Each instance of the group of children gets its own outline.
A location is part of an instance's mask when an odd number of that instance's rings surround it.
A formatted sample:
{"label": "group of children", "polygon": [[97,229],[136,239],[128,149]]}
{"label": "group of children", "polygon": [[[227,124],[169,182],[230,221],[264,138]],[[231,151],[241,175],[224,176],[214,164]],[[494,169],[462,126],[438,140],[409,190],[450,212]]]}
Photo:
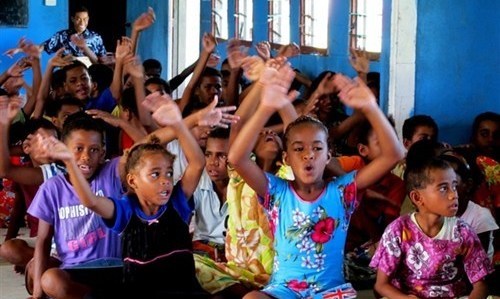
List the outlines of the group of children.
{"label": "group of children", "polygon": [[[390,121],[378,107],[376,85],[368,75],[366,54],[353,50],[352,65],[360,76],[354,79],[328,71],[312,82],[291,67],[286,58],[297,54],[295,45],[287,45],[272,58],[268,42],[257,45],[258,56],[248,56],[236,40],[228,43],[228,59],[222,63],[222,72],[216,71],[215,38],[205,33],[198,62],[168,82],[160,78],[161,64],[152,58],[142,65],[134,53],[140,32],[153,25],[155,13],[150,9],[135,20],[131,39],[124,37],[117,44],[114,63],[109,66],[95,64],[88,68],[61,48],[49,61],[43,77],[40,70],[40,47],[23,38],[17,48],[26,56],[0,76],[0,119],[0,177],[12,180],[18,187],[16,203],[25,204],[35,246],[16,238],[18,220],[10,220],[13,228],[0,248],[0,255],[26,273],[26,286],[33,298],[243,298],[356,298],[356,269],[365,268],[377,296],[392,298],[458,298],[486,298],[490,293],[487,283],[493,273],[494,250],[493,233],[498,230],[500,138],[500,114],[489,112],[478,116],[471,145],[456,148],[438,143],[438,125],[428,116],[414,116],[405,121],[401,144]],[[19,96],[23,72],[32,67],[34,82],[25,104]],[[181,99],[173,100],[169,94],[192,72]],[[307,99],[297,99],[300,85],[309,90]],[[29,161],[15,162],[7,157],[29,155]],[[16,126],[24,131],[22,140],[14,140]],[[18,210],[13,218],[22,219],[25,215]],[[345,113],[345,105],[355,112],[350,116]]]}

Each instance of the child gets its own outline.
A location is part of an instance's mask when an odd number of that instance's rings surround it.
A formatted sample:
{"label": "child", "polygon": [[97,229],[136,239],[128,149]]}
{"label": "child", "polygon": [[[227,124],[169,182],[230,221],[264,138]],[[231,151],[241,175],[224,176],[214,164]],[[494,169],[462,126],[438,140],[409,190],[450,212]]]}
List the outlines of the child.
{"label": "child", "polygon": [[287,96],[288,89],[294,77],[294,71],[285,63],[271,78],[264,88],[260,105],[236,139],[229,153],[229,161],[248,184],[259,196],[262,204],[269,214],[271,228],[274,234],[275,255],[273,272],[269,284],[260,292],[251,292],[244,298],[301,298],[305,297],[320,298],[324,296],[343,293],[344,298],[354,298],[356,293],[350,284],[345,283],[342,267],[343,263],[343,250],[350,216],[357,205],[357,189],[363,189],[372,184],[393,167],[403,154],[402,149],[398,145],[396,135],[378,107],[374,97],[366,86],[360,80],[352,81],[338,74],[334,82],[341,91],[339,95],[342,101],[353,108],[361,110],[372,124],[380,142],[382,154],[359,172],[346,175],[329,182],[322,180],[324,169],[331,157],[328,150],[327,131],[323,124],[310,117],[300,117],[289,125],[285,131],[283,160],[292,168],[295,181],[283,180],[262,171],[249,157],[257,139],[256,131],[260,131],[272,113],[288,104],[294,93]]}
{"label": "child", "polygon": [[[457,177],[452,167],[444,160],[437,158],[430,158],[415,165],[409,163],[405,176],[405,180],[409,196],[417,208],[416,212],[402,216],[389,225],[383,235],[379,246],[369,266],[378,269],[375,290],[382,296],[390,298],[399,298],[405,296],[424,298],[434,297],[447,298],[455,298],[467,295],[471,298],[485,298],[487,294],[487,286],[484,279],[492,270],[491,264],[476,234],[465,222],[455,216],[458,210]],[[473,285],[470,294],[466,288],[467,279]]]}
{"label": "child", "polygon": [[[61,175],[52,178],[41,185],[27,212],[39,219],[38,237],[35,249],[33,270],[34,286],[33,296],[38,299],[44,293],[54,298],[80,298],[92,291],[101,291],[114,290],[121,281],[122,264],[121,259],[121,248],[118,235],[108,229],[94,213],[80,204],[75,188],[66,176]],[[66,145],[82,176],[92,186],[93,192],[102,196],[119,194],[123,192],[119,174],[119,158],[104,163],[104,133],[101,123],[81,111],[68,117],[64,126],[61,139]],[[59,268],[49,268],[49,253],[53,237],[61,264]],[[39,150],[44,144],[40,136],[32,141],[32,147]]]}
{"label": "child", "polygon": [[97,195],[92,191],[70,150],[62,143],[54,139],[48,140],[46,149],[54,159],[60,159],[65,163],[72,183],[83,205],[101,216],[107,225],[114,231],[121,234],[123,238],[124,280],[128,295],[133,294],[146,298],[153,298],[173,292],[183,292],[199,290],[194,271],[194,263],[191,250],[191,241],[188,229],[188,222],[192,210],[188,203],[197,185],[204,166],[204,157],[195,140],[183,122],[178,107],[172,100],[156,97],[156,99],[164,102],[153,115],[162,126],[170,126],[175,131],[189,163],[186,168],[180,184],[173,185],[172,168],[174,157],[159,144],[142,144],[135,147],[129,152],[125,166],[125,179],[130,191],[122,201],[114,197],[120,194],[112,194],[110,198]]}

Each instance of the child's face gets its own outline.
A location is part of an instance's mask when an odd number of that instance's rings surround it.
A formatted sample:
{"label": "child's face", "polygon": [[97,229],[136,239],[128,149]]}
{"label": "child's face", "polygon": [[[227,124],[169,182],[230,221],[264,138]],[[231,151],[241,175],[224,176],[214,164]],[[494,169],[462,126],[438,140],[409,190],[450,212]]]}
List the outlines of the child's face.
{"label": "child's face", "polygon": [[494,156],[499,154],[494,152],[500,148],[500,129],[497,123],[493,121],[489,120],[485,120],[480,123],[474,137],[474,142],[480,152],[494,158]]}
{"label": "child's face", "polygon": [[313,184],[322,180],[324,170],[330,159],[330,155],[328,151],[327,138],[326,133],[315,125],[311,124],[300,124],[293,128],[289,133],[287,141],[287,149],[284,153],[284,159],[287,164],[290,165],[297,181],[299,181],[305,184]]}
{"label": "child's face", "polygon": [[67,135],[65,142],[70,151],[73,153],[78,167],[86,179],[90,179],[92,177],[99,167],[104,158],[105,154],[104,146],[102,142],[102,135],[99,133],[94,131],[76,130]]}
{"label": "child's face", "polygon": [[416,142],[424,139],[431,140],[435,138],[436,134],[436,133],[432,127],[426,126],[418,126],[415,130],[415,131],[411,139],[412,140],[405,140],[404,144],[407,149],[409,149],[412,144]]}
{"label": "child's face", "polygon": [[57,114],[57,116],[52,118],[52,121],[57,128],[61,130],[63,126],[64,122],[67,118],[69,116],[77,112],[81,111],[81,109],[79,106],[71,105],[62,105],[61,109],[60,110]]}
{"label": "child's face", "polygon": [[163,153],[145,153],[140,159],[139,163],[134,168],[127,176],[127,182],[134,191],[141,202],[144,202],[148,205],[159,206],[167,204],[173,189],[173,171],[172,160],[166,158]]}
{"label": "child's face", "polygon": [[254,151],[257,157],[263,159],[275,159],[282,151],[282,143],[281,139],[275,132],[271,130],[266,129],[261,131],[258,138]]}
{"label": "child's face", "polygon": [[197,94],[201,102],[209,104],[213,100],[216,95],[220,98],[222,91],[222,82],[220,76],[206,76],[201,78],[201,82],[197,90]]}
{"label": "child's face", "polygon": [[418,193],[415,201],[419,211],[430,214],[434,214],[440,216],[451,217],[456,215],[458,208],[457,177],[454,170],[451,167],[446,169],[435,169],[429,171],[430,181],[425,188],[412,191]]}
{"label": "child's face", "polygon": [[207,145],[205,150],[206,168],[207,172],[210,177],[212,181],[223,181],[228,178],[227,165],[227,155],[229,147],[229,143],[228,139],[212,138],[208,138]]}
{"label": "child's face", "polygon": [[76,67],[71,69],[66,72],[66,79],[64,83],[65,91],[71,96],[79,99],[80,100],[87,100],[90,96],[92,89],[91,79],[89,74],[85,67],[81,66],[82,67]]}
{"label": "child's face", "polygon": [[381,155],[381,151],[379,141],[377,136],[373,130],[372,129],[368,135],[367,141],[367,145],[363,145],[363,144],[358,145],[358,149],[361,156],[365,158],[366,160],[371,161],[380,156]]}

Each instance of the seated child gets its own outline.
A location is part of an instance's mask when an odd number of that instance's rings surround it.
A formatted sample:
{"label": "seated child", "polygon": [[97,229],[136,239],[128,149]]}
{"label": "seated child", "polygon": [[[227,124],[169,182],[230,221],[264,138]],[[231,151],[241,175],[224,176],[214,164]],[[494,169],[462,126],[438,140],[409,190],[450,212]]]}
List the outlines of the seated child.
{"label": "seated child", "polygon": [[[80,203],[77,192],[70,179],[74,174],[68,176],[55,176],[41,185],[27,212],[39,219],[38,236],[34,256],[33,272],[34,284],[33,297],[40,298],[44,294],[54,298],[80,298],[91,292],[106,295],[106,291],[113,291],[121,281],[122,262],[120,241],[118,235],[107,228],[102,222],[99,217]],[[77,165],[77,171],[82,175],[82,179],[88,181],[94,193],[103,196],[109,196],[123,193],[122,185],[119,174],[119,158],[104,162],[104,134],[101,123],[83,112],[78,112],[68,117],[64,125],[61,139],[69,149],[68,152]],[[49,269],[49,254],[53,237],[60,262],[60,267]],[[33,142],[32,147],[39,150],[45,145],[40,134]]]}
{"label": "seated child", "polygon": [[356,293],[350,284],[345,282],[343,274],[343,252],[350,216],[359,203],[356,190],[364,189],[377,181],[403,157],[403,151],[391,126],[377,106],[375,98],[366,85],[359,80],[353,81],[341,75],[336,75],[334,82],[340,92],[339,96],[341,100],[352,108],[361,110],[373,126],[375,132],[379,138],[382,154],[356,174],[350,173],[330,181],[324,181],[323,176],[324,169],[331,157],[327,142],[328,131],[322,123],[311,117],[301,117],[289,124],[284,135],[284,162],[292,168],[295,180],[290,182],[265,172],[249,158],[258,136],[254,133],[261,130],[270,116],[293,100],[295,93],[288,94],[288,89],[295,75],[293,70],[285,63],[279,70],[274,70],[270,80],[264,87],[259,107],[239,133],[229,151],[229,160],[235,169],[260,198],[260,202],[269,213],[270,225],[274,235],[275,254],[273,272],[269,282],[261,292],[253,291],[243,298],[322,298],[340,293],[345,298],[355,298]]}
{"label": "seated child", "polygon": [[[377,269],[375,291],[382,296],[390,298],[398,298],[398,296],[411,296],[421,298],[439,297],[444,298],[454,298],[465,296],[472,298],[485,298],[488,293],[485,277],[492,272],[491,264],[475,232],[462,219],[455,217],[459,206],[457,190],[458,180],[453,168],[444,159],[432,158],[410,166],[410,159],[405,174],[405,180],[409,196],[416,208],[416,212],[400,217],[388,226],[384,233],[370,266]],[[468,280],[472,285],[472,290],[467,290]]]}
{"label": "seated child", "polygon": [[159,144],[141,144],[133,147],[128,154],[125,166],[125,180],[130,191],[122,200],[118,199],[119,193],[111,194],[107,197],[94,193],[86,180],[70,150],[66,145],[54,139],[46,140],[46,150],[52,158],[64,161],[68,170],[69,176],[82,204],[102,217],[107,226],[122,236],[124,265],[124,285],[127,296],[136,296],[146,298],[159,298],[172,293],[181,292],[188,293],[201,290],[195,276],[190,235],[188,229],[188,223],[192,210],[191,206],[188,202],[197,186],[204,164],[203,155],[194,138],[184,124],[178,107],[172,100],[161,97],[156,94],[145,99],[152,102],[154,106],[161,105],[152,116],[158,123],[175,132],[189,163],[180,182],[174,186],[172,168],[174,157]]}

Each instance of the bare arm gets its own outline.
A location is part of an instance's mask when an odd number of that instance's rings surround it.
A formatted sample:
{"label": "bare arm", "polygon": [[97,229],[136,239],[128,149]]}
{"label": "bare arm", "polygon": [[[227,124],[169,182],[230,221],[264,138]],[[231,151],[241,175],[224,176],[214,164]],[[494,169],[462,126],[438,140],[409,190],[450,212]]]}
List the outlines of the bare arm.
{"label": "bare arm", "polygon": [[404,155],[403,147],[399,142],[393,128],[377,105],[375,97],[367,86],[358,78],[353,81],[342,75],[337,74],[335,77],[335,83],[340,91],[339,96],[343,103],[355,109],[359,109],[371,124],[375,133],[378,138],[381,152],[380,156],[373,160],[359,171],[356,177],[357,189],[364,189],[376,182],[384,175],[390,171],[398,161],[402,159]]}
{"label": "bare arm", "polygon": [[148,7],[148,11],[144,13],[141,14],[134,22],[132,26],[131,38],[132,44],[132,52],[135,56],[137,49],[140,33],[144,30],[148,28],[154,23],[156,18],[154,10],[150,7]]}
{"label": "bare arm", "polygon": [[100,110],[96,109],[92,109],[90,110],[86,110],[86,113],[93,116],[95,118],[101,119],[107,123],[115,127],[119,127],[121,129],[135,142],[139,141],[147,135],[146,131],[143,127],[139,128],[134,126],[130,123],[105,111]]}
{"label": "bare arm", "polygon": [[115,54],[115,59],[116,59],[112,82],[109,88],[112,95],[114,99],[118,101],[121,97],[123,78],[123,69],[128,60],[133,60],[134,58],[131,51],[132,43],[130,39],[126,37],[122,37],[121,41],[118,39]]}
{"label": "bare arm", "polygon": [[258,136],[255,132],[260,132],[272,114],[286,105],[293,99],[293,95],[286,94],[294,76],[294,72],[288,65],[284,64],[277,70],[269,66],[266,67],[266,76],[269,75],[270,80],[265,86],[262,93],[262,100],[257,110],[252,116],[241,130],[232,145],[229,152],[228,159],[235,169],[248,184],[259,196],[265,196],[267,192],[267,179],[262,169],[250,159],[250,154],[256,143]]}
{"label": "bare arm", "polygon": [[390,282],[390,278],[385,273],[380,270],[377,271],[375,286],[374,285],[374,290],[381,296],[388,298],[394,299],[398,299],[417,298],[416,296],[411,295],[407,295],[403,293],[398,289],[391,284]]}
{"label": "bare arm", "polygon": [[181,99],[179,103],[178,103],[180,111],[182,112],[188,104],[191,98],[200,78],[212,51],[215,49],[216,43],[215,37],[210,34],[205,33],[202,40],[203,47],[197,64],[193,72],[191,79],[185,89]]}
{"label": "bare arm", "polygon": [[48,265],[50,256],[50,250],[52,238],[54,234],[53,226],[41,219],[40,218],[38,226],[38,231],[34,254],[33,282],[34,283],[33,290],[33,298],[43,298],[43,292],[41,284],[41,278],[44,272],[48,269]]}
{"label": "bare arm", "polygon": [[74,43],[78,48],[84,52],[85,56],[87,56],[93,64],[95,64],[99,63],[99,60],[96,54],[90,49],[86,43],[86,42],[85,38],[81,37],[76,34],[73,34],[70,38],[72,43]]}

